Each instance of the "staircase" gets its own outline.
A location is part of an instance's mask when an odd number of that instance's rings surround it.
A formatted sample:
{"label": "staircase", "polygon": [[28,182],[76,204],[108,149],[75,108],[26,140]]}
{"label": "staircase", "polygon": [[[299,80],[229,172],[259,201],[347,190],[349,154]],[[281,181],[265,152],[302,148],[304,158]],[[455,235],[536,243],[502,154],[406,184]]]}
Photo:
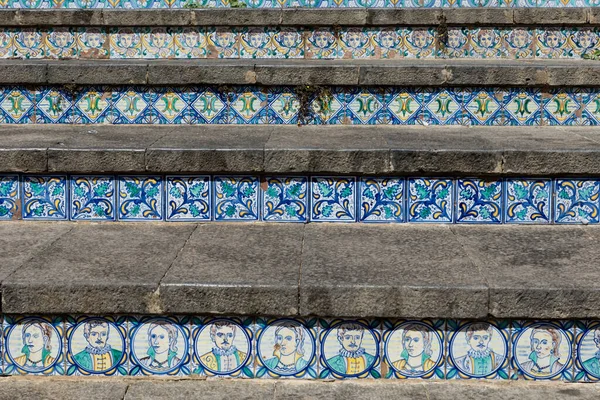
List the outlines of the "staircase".
{"label": "staircase", "polygon": [[348,1],[114,1],[0,1],[0,327],[0,398],[216,398],[551,398],[598,398],[600,371],[600,285],[597,281],[600,233],[600,62],[600,8],[591,1],[396,1],[392,0]]}

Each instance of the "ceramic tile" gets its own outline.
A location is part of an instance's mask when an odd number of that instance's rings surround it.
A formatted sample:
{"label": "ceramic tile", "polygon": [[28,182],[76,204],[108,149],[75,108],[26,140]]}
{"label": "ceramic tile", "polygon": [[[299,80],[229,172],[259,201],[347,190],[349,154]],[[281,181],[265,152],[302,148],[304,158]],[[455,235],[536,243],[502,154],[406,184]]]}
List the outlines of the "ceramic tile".
{"label": "ceramic tile", "polygon": [[577,320],[575,323],[575,349],[574,356],[575,358],[574,381],[581,382],[596,382],[600,381],[600,321],[596,320]]}
{"label": "ceramic tile", "polygon": [[505,219],[506,223],[548,223],[550,220],[551,181],[543,179],[507,179],[505,185],[506,195],[505,199],[506,209]]}
{"label": "ceramic tile", "polygon": [[151,122],[151,107],[153,96],[147,87],[116,87],[112,93],[112,106],[110,118],[110,122],[114,124],[146,124]]}
{"label": "ceramic tile", "polygon": [[346,114],[349,123],[356,125],[374,125],[380,123],[379,117],[382,110],[384,110],[386,89],[383,86],[378,88],[360,88],[347,90],[346,102],[347,102]]}
{"label": "ceramic tile", "polygon": [[462,125],[464,121],[463,93],[460,89],[452,88],[444,88],[441,90],[434,88],[424,88],[422,94],[424,107],[422,115],[422,120],[425,125]]}
{"label": "ceramic tile", "polygon": [[19,185],[19,177],[16,175],[0,175],[0,221],[5,220],[15,220],[21,218],[21,205]]}
{"label": "ceramic tile", "polygon": [[34,91],[35,99],[35,120],[36,124],[72,123],[72,115],[71,108],[73,105],[73,93],[63,88],[51,87],[39,87]]}
{"label": "ceramic tile", "polygon": [[150,376],[154,375],[185,376],[190,375],[190,332],[189,317],[160,317],[147,316],[143,317],[131,317],[128,321],[129,352],[131,368],[129,374],[133,376]]}
{"label": "ceramic tile", "polygon": [[108,176],[72,176],[70,179],[70,215],[72,220],[115,220],[116,216],[115,209],[116,198],[115,193],[115,181],[114,177]]}
{"label": "ceramic tile", "polygon": [[209,176],[167,176],[166,181],[166,208],[167,206],[166,217],[167,221],[202,220],[211,220],[211,182]]}
{"label": "ceramic tile", "polygon": [[442,0],[405,0],[406,7],[423,8],[438,8],[442,6]]}
{"label": "ceramic tile", "polygon": [[339,35],[338,42],[338,46],[341,58],[346,59],[374,59],[379,58],[379,55],[376,51],[376,43],[375,38],[379,30],[368,28],[343,28]]}
{"label": "ceramic tile", "polygon": [[459,320],[447,320],[448,343],[446,375],[446,379],[484,379],[509,380],[510,340],[510,325],[508,320],[473,321]]}
{"label": "ceramic tile", "polygon": [[404,33],[402,28],[384,27],[373,32],[374,47],[376,56],[374,58],[389,59],[400,59],[405,57],[405,50],[403,47],[403,35]]}
{"label": "ceramic tile", "polygon": [[380,356],[381,324],[376,320],[347,320],[335,319],[333,320],[320,320],[319,344],[320,348],[320,366],[319,379],[374,378],[381,378]]}
{"label": "ceramic tile", "polygon": [[412,178],[408,180],[408,191],[407,216],[409,222],[453,222],[453,217],[452,201],[453,195],[453,181],[448,179]]}
{"label": "ceramic tile", "polygon": [[303,59],[305,56],[305,37],[304,32],[301,28],[289,27],[284,27],[282,28],[273,28],[269,33],[271,42],[270,49],[272,58],[299,59]]}
{"label": "ceramic tile", "polygon": [[536,58],[543,59],[570,58],[570,49],[567,42],[567,37],[569,33],[566,28],[538,28],[536,31]]}
{"label": "ceramic tile", "polygon": [[39,317],[35,316],[29,317],[19,316],[15,317],[6,315],[4,319],[4,375],[65,375],[64,363],[63,332],[64,328],[62,317]]}
{"label": "ceramic tile", "polygon": [[174,58],[174,46],[171,31],[164,27],[154,27],[152,28],[144,28],[141,33],[142,53],[142,58],[151,59],[157,59]]}
{"label": "ceramic tile", "polygon": [[243,0],[243,4],[244,2],[248,8],[272,8],[276,6],[274,4],[275,0],[274,0]]}
{"label": "ceramic tile", "polygon": [[178,28],[170,28],[170,32],[173,38],[174,46],[174,57],[177,58],[189,59],[208,58],[208,45],[206,35],[204,28],[198,27],[180,27]]}
{"label": "ceramic tile", "polygon": [[47,48],[44,44],[44,34],[40,30],[29,28],[25,29],[21,29],[15,32],[13,43],[13,53],[14,57],[28,59],[36,59],[46,57]]}
{"label": "ceramic tile", "polygon": [[360,220],[364,222],[404,222],[405,218],[404,203],[404,178],[393,178],[367,177],[360,180]]}
{"label": "ceramic tile", "polygon": [[600,47],[600,34],[597,28],[589,28],[586,27],[582,28],[571,28],[569,34],[567,42],[570,49],[570,53],[571,58],[579,59],[585,54],[591,54]]}
{"label": "ceramic tile", "polygon": [[23,176],[21,184],[23,208],[22,213],[23,219],[38,220],[63,220],[67,219],[67,176],[40,176],[30,175],[28,176]]}
{"label": "ceramic tile", "polygon": [[469,29],[469,57],[474,58],[484,58],[501,59],[507,57],[507,53],[503,38],[505,35],[505,31],[498,28],[485,27],[481,28]]}
{"label": "ceramic tile", "polygon": [[447,34],[443,37],[438,35],[439,57],[446,58],[464,58],[468,56],[470,52],[469,33],[467,28],[452,27],[447,29]]}
{"label": "ceramic tile", "polygon": [[76,40],[76,33],[74,28],[57,27],[48,29],[44,34],[44,38],[45,42],[44,45],[46,49],[46,57],[59,59],[78,58],[78,50]]}
{"label": "ceramic tile", "polygon": [[142,33],[142,28],[110,28],[110,59],[136,59],[143,58]]}
{"label": "ceramic tile", "polygon": [[311,180],[311,221],[325,221],[354,222],[356,219],[356,178],[352,177],[312,177]]}
{"label": "ceramic tile", "polygon": [[270,58],[272,53],[271,48],[272,48],[271,43],[270,29],[266,27],[244,27],[239,28],[240,46],[240,58]]}
{"label": "ceramic tile", "polygon": [[456,223],[502,223],[503,200],[502,181],[498,180],[472,179],[457,179]]}
{"label": "ceramic tile", "polygon": [[194,91],[190,99],[190,111],[192,111],[195,118],[193,123],[202,124],[227,124],[229,119],[227,94],[219,91],[218,88],[202,87],[197,89],[199,91]]}
{"label": "ceramic tile", "polygon": [[539,380],[555,380],[572,381],[572,354],[574,335],[573,321],[555,321],[551,322],[531,321],[512,321],[512,353],[511,362],[513,370],[512,379]]}
{"label": "ceramic tile", "polygon": [[580,96],[577,89],[573,88],[569,88],[567,89],[551,89],[543,95],[542,102],[542,119],[544,125],[575,125],[577,122],[577,115],[580,114],[580,104],[579,100]]}
{"label": "ceramic tile", "polygon": [[87,27],[85,28],[77,28],[75,33],[76,37],[77,53],[80,59],[105,59],[109,58],[110,52],[110,39],[108,34],[104,28]]}
{"label": "ceramic tile", "polygon": [[[12,30],[7,28],[0,28],[0,59],[4,59],[9,58],[13,56],[14,48],[13,42],[14,40],[14,34]],[[0,5],[0,9],[2,8]]]}
{"label": "ceramic tile", "polygon": [[507,56],[514,59],[532,59],[535,57],[536,47],[536,34],[534,29],[524,27],[522,28],[516,28],[504,31],[504,43],[506,48]]}
{"label": "ceramic tile", "polygon": [[190,123],[188,106],[192,101],[193,94],[186,88],[172,87],[163,87],[165,88],[155,89],[152,95],[152,102],[151,115],[152,123],[157,124],[182,124]]}
{"label": "ceramic tile", "polygon": [[586,224],[599,222],[600,202],[600,181],[596,180],[574,179],[556,179],[555,184],[554,193],[555,197],[554,206],[554,222],[559,223],[581,223]]}
{"label": "ceramic tile", "polygon": [[306,41],[306,49],[305,51],[307,59],[332,59],[341,58],[341,52],[338,46],[338,40],[336,32],[332,29],[328,28],[317,28],[307,33]]}
{"label": "ceramic tile", "polygon": [[434,58],[436,54],[435,44],[435,29],[431,28],[405,28],[402,32],[403,37],[402,44],[403,52],[406,58],[429,59]]}
{"label": "ceramic tile", "polygon": [[308,179],[305,177],[265,177],[263,182],[262,199],[262,217],[264,221],[299,222],[306,222],[308,217],[307,213],[308,203]]}
{"label": "ceramic tile", "polygon": [[542,101],[540,89],[531,89],[509,88],[505,95],[503,102],[502,113],[507,125],[522,126],[537,126],[541,125],[542,116]]}
{"label": "ceramic tile", "polygon": [[[318,88],[315,92],[310,95],[310,108],[311,114],[309,122],[312,124],[338,124],[345,120],[347,103],[345,94],[343,89],[336,87],[330,88]],[[302,118],[299,118],[300,122],[302,122]]]}
{"label": "ceramic tile", "polygon": [[580,90],[581,100],[580,98],[581,115],[580,119],[588,125],[600,125],[600,93],[594,89],[590,89],[582,88]]}
{"label": "ceramic tile", "polygon": [[254,220],[258,220],[259,206],[259,181],[257,177],[251,176],[214,176],[214,189],[215,196],[214,203],[214,218],[218,221],[225,221],[229,220],[233,221]]}
{"label": "ceramic tile", "polygon": [[192,331],[192,374],[208,377],[254,378],[253,357],[254,353],[253,344],[254,333],[252,328],[253,318],[223,317],[192,317],[191,321]]}
{"label": "ceramic tile", "polygon": [[208,55],[209,58],[240,58],[240,39],[236,30],[228,27],[220,27],[218,28],[207,28],[206,35],[207,35]]}
{"label": "ceramic tile", "polygon": [[383,335],[382,370],[387,369],[386,378],[409,379],[444,379],[445,375],[444,361],[445,327],[445,320],[423,320],[383,320],[384,331]]}
{"label": "ceramic tile", "polygon": [[505,89],[499,88],[469,88],[462,91],[464,108],[466,117],[465,124],[470,125],[477,125],[496,126],[503,125],[505,120],[502,110],[503,101],[506,96]]}
{"label": "ceramic tile", "polygon": [[6,87],[0,90],[0,122],[6,124],[20,124],[33,123],[35,120],[35,109],[34,105],[35,101],[35,92],[29,90],[23,87]]}
{"label": "ceramic tile", "polygon": [[384,109],[390,120],[385,122],[396,125],[417,125],[421,119],[423,98],[421,90],[414,88],[406,88],[402,87],[394,88],[387,88],[385,99],[385,105]]}
{"label": "ceramic tile", "polygon": [[75,94],[73,101],[73,106],[70,111],[70,115],[69,119],[74,123],[79,124],[102,124],[107,123],[111,120],[112,102],[113,93],[110,87],[86,87]]}
{"label": "ceramic tile", "polygon": [[266,91],[254,86],[236,87],[232,93],[232,97],[230,105],[230,119],[229,123],[242,124],[264,124],[268,123],[268,96]]}
{"label": "ceramic tile", "polygon": [[269,104],[268,111],[268,119],[270,124],[296,124],[300,122],[306,123],[306,120],[311,116],[306,116],[303,121],[299,121],[300,103],[294,89],[290,87],[270,87],[268,90],[268,100]]}
{"label": "ceramic tile", "polygon": [[126,316],[112,317],[81,316],[77,317],[69,316],[65,318],[66,354],[66,375],[85,376],[124,376],[128,374],[127,323]]}
{"label": "ceramic tile", "polygon": [[62,8],[81,9],[100,9],[108,7],[108,0],[74,0],[71,2],[65,1]]}
{"label": "ceramic tile", "polygon": [[119,210],[118,218],[123,221],[150,220],[163,220],[163,181],[161,177],[157,176],[121,176],[119,179],[119,200],[118,204]]}
{"label": "ceramic tile", "polygon": [[256,378],[289,378],[316,379],[318,375],[317,364],[318,352],[317,339],[318,319],[314,318],[308,320],[300,318],[288,318],[274,319],[256,318],[255,328],[257,340],[256,349]]}

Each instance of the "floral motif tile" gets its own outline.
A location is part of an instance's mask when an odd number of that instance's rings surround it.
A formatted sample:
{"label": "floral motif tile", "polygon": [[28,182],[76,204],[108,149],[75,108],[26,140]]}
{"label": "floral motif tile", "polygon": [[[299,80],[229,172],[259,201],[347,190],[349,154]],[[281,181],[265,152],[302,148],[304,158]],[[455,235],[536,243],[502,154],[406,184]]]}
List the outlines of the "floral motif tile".
{"label": "floral motif tile", "polygon": [[8,375],[65,375],[64,367],[63,322],[61,317],[34,317],[12,316],[6,315],[3,322],[4,326],[4,369],[3,374]]}
{"label": "floral motif tile", "polygon": [[463,90],[463,100],[465,112],[467,116],[465,123],[472,125],[479,125],[494,126],[503,125],[505,120],[504,116],[502,112],[502,107],[505,96],[505,89],[499,88],[472,88]]}
{"label": "floral motif tile", "polygon": [[192,337],[192,364],[191,368],[192,374],[207,377],[254,378],[254,373],[253,359],[254,353],[253,345],[254,341],[254,333],[252,327],[254,318],[222,317],[192,317],[191,321]]}
{"label": "floral motif tile", "polygon": [[108,123],[111,117],[112,107],[112,101],[113,93],[111,87],[86,87],[80,91],[76,92],[73,101],[73,106],[70,111],[70,115],[69,119],[74,123],[79,124],[99,124]]}
{"label": "floral motif tile", "polygon": [[536,34],[534,29],[524,27],[522,28],[516,28],[504,31],[504,43],[508,57],[515,59],[532,59],[535,57],[536,47]]}
{"label": "floral motif tile", "polygon": [[230,119],[229,123],[244,124],[264,124],[268,123],[268,93],[259,88],[250,86],[251,87],[236,87],[231,94],[230,113]]}
{"label": "floral motif tile", "polygon": [[23,219],[52,220],[63,220],[67,219],[67,176],[23,176],[21,185],[23,204],[22,215]]}
{"label": "floral motif tile", "polygon": [[338,42],[338,46],[341,58],[346,59],[373,59],[378,58],[378,52],[376,52],[376,43],[375,38],[378,30],[367,28],[345,28],[340,31]]}
{"label": "floral motif tile", "polygon": [[0,178],[0,221],[5,220],[20,219],[21,215],[21,204],[19,186],[19,177],[16,175],[2,175]]}
{"label": "floral motif tile", "polygon": [[452,200],[453,194],[453,181],[448,179],[412,178],[408,180],[408,194],[407,213],[409,222],[453,222]]}
{"label": "floral motif tile", "polygon": [[173,39],[174,45],[174,57],[176,58],[189,59],[208,58],[208,46],[206,34],[204,28],[198,27],[180,27],[178,28],[171,28],[170,33]]}
{"label": "floral motif tile", "polygon": [[14,57],[28,59],[36,59],[46,57],[47,49],[44,43],[44,33],[39,30],[27,28],[15,31],[13,41]]}
{"label": "floral motif tile", "polygon": [[[14,35],[13,31],[7,28],[0,28],[0,59],[4,59],[9,58],[13,56],[14,48],[13,43],[14,39]],[[0,5],[0,9],[2,8]]]}
{"label": "floral motif tile", "polygon": [[586,124],[593,125],[600,125],[600,93],[593,89],[585,88],[580,88],[580,99],[581,115],[580,120]]}
{"label": "floral motif tile", "polygon": [[173,38],[170,30],[164,27],[154,27],[152,28],[144,28],[141,34],[142,52],[143,58],[152,59],[174,58],[174,51]]}
{"label": "floral motif tile", "polygon": [[123,376],[128,375],[127,322],[126,317],[106,317],[84,316],[75,317],[69,316],[65,319],[66,353],[66,375],[73,376]]}
{"label": "floral motif tile", "polygon": [[78,58],[78,50],[76,40],[75,28],[68,28],[58,27],[48,29],[44,34],[46,52],[46,56],[50,58],[68,59],[69,58]]}
{"label": "floral motif tile", "polygon": [[404,203],[404,179],[400,178],[383,178],[375,177],[373,178],[362,178],[360,182],[360,220],[364,222],[404,222],[405,218]]}
{"label": "floral motif tile", "polygon": [[223,124],[228,123],[229,119],[227,94],[219,92],[218,88],[202,87],[197,90],[192,90],[189,101],[191,106],[190,111],[194,115],[192,123],[201,124]]}
{"label": "floral motif tile", "polygon": [[485,379],[508,380],[510,371],[509,363],[511,358],[510,343],[510,324],[508,320],[490,320],[486,322],[462,320],[447,320],[447,327],[448,341],[446,379]]}
{"label": "floral motif tile", "polygon": [[555,192],[554,211],[554,222],[559,223],[598,223],[600,210],[600,181],[596,180],[572,179],[557,179],[555,182],[554,194]]}
{"label": "floral motif tile", "polygon": [[398,320],[394,321],[383,320],[383,329],[382,363],[387,371],[385,378],[410,379],[444,379],[445,375],[444,368],[445,320]]}
{"label": "floral motif tile", "polygon": [[262,198],[262,220],[269,221],[296,222],[306,222],[308,217],[307,213],[308,203],[308,179],[305,177],[266,177],[263,183]]}
{"label": "floral motif tile", "polygon": [[256,333],[256,378],[289,378],[316,379],[318,372],[317,360],[318,356],[317,334],[318,326],[318,319],[287,318],[273,319],[257,318],[254,326]]}
{"label": "floral motif tile", "polygon": [[258,220],[259,206],[259,181],[257,177],[249,176],[214,176],[214,191],[215,195],[214,204],[214,218],[218,221],[236,220],[240,221],[247,220]]}
{"label": "floral motif tile", "polygon": [[347,100],[345,90],[339,87],[333,87],[331,88],[320,88],[315,92],[310,95],[310,105],[311,117],[308,122],[314,124],[339,124],[346,123]]}
{"label": "floral motif tile", "polygon": [[579,100],[580,96],[577,89],[573,88],[571,89],[551,89],[548,93],[544,93],[542,107],[543,108],[542,117],[544,125],[576,125],[578,112],[580,109],[580,104]]}
{"label": "floral motif tile", "polygon": [[429,59],[436,57],[436,52],[435,29],[431,28],[404,28],[402,31],[402,45],[404,56],[408,58]]}
{"label": "floral motif tile", "polygon": [[505,197],[506,210],[505,219],[506,223],[549,223],[550,217],[551,181],[542,179],[537,180],[531,179],[509,179],[505,181],[506,199]]}
{"label": "floral motif tile", "polygon": [[575,366],[574,371],[574,381],[579,382],[596,382],[600,381],[600,321],[596,320],[575,320],[575,341],[574,362]]}
{"label": "floral motif tile", "polygon": [[36,124],[68,123],[72,123],[72,115],[71,108],[73,105],[73,93],[70,92],[62,88],[50,87],[40,87],[34,92],[35,98],[35,118]]}
{"label": "floral motif tile", "polygon": [[538,28],[536,31],[536,58],[543,59],[570,58],[571,50],[567,42],[569,34],[568,30],[564,28]]}
{"label": "floral motif tile", "polygon": [[234,29],[226,27],[220,27],[218,28],[208,28],[206,32],[208,49],[208,58],[240,58],[240,39],[238,34]]}
{"label": "floral motif tile", "polygon": [[268,111],[268,119],[270,124],[297,124],[299,116],[300,103],[294,89],[290,87],[271,87],[268,91],[268,100],[269,104]]}
{"label": "floral motif tile", "polygon": [[572,352],[574,337],[574,321],[555,321],[551,322],[531,321],[512,321],[512,355],[511,359],[512,371],[511,379],[540,380],[550,380],[573,381],[572,369],[573,363]]}
{"label": "floral motif tile", "polygon": [[130,367],[130,376],[151,376],[155,375],[182,376],[190,376],[190,317],[163,317],[145,316],[143,317],[130,317],[128,321],[128,327]]}
{"label": "floral motif tile", "polygon": [[471,179],[457,179],[456,223],[502,223],[503,199],[502,180]]}
{"label": "floral motif tile", "polygon": [[341,52],[339,48],[338,40],[336,32],[332,29],[326,28],[318,28],[308,32],[306,40],[306,58],[311,59],[332,59],[341,58]]}
{"label": "floral motif tile", "polygon": [[110,28],[110,59],[136,59],[143,58],[143,54],[142,35],[143,29],[139,28]]}
{"label": "floral motif tile", "polygon": [[153,99],[153,95],[147,87],[117,87],[112,92],[112,104],[110,118],[110,122],[114,124],[146,124],[151,123],[151,106]]}
{"label": "floral motif tile", "polygon": [[170,87],[166,87],[155,90],[152,94],[152,98],[151,119],[154,124],[182,124],[190,123],[190,110],[188,110],[188,106],[192,101],[194,94],[188,88]]}
{"label": "floral motif tile", "polygon": [[464,120],[463,92],[459,89],[453,88],[445,88],[441,90],[433,88],[424,88],[422,92],[424,109],[422,114],[422,120],[425,125],[462,125]]}
{"label": "floral motif tile", "polygon": [[[422,107],[423,97],[421,91],[415,88],[406,88],[402,87],[396,88],[391,87],[386,90],[385,101],[385,105],[384,109],[389,119],[386,123],[397,125],[417,125],[422,116]],[[380,118],[378,123],[382,124],[383,122]]]}
{"label": "floral motif tile", "polygon": [[507,58],[507,53],[504,43],[505,32],[501,29],[489,27],[482,28],[469,29],[469,45],[468,56],[474,58]]}
{"label": "floral motif tile", "polygon": [[320,347],[319,374],[319,379],[377,378],[381,378],[381,358],[380,354],[381,326],[380,322],[376,320],[347,320],[336,319],[332,320],[319,320],[319,343]]}
{"label": "floral motif tile", "polygon": [[35,109],[34,105],[35,101],[35,91],[31,91],[24,87],[6,87],[0,90],[0,122],[7,124],[14,124],[35,123]]}
{"label": "floral motif tile", "polygon": [[116,215],[115,210],[116,197],[115,194],[115,181],[114,177],[106,176],[72,176],[70,179],[70,214],[72,220],[115,220]]}
{"label": "floral motif tile", "polygon": [[349,89],[346,96],[347,106],[347,110],[346,114],[349,123],[357,125],[372,125],[380,123],[380,114],[384,109],[386,97],[386,89],[382,87],[380,88],[375,87],[370,89]]}
{"label": "floral motif tile", "polygon": [[537,126],[541,125],[542,116],[542,99],[540,89],[531,89],[509,88],[505,93],[503,104],[503,115],[507,125],[522,126]]}
{"label": "floral motif tile", "polygon": [[148,220],[163,220],[163,181],[161,177],[157,176],[123,176],[119,178],[119,200],[118,204],[119,210],[118,219],[125,221]]}
{"label": "floral motif tile", "polygon": [[77,52],[80,59],[105,59],[109,58],[110,52],[110,39],[106,30],[102,28],[90,27],[86,27],[84,28],[77,28],[75,33],[76,37]]}
{"label": "floral motif tile", "polygon": [[312,177],[311,180],[311,221],[327,221],[354,222],[356,219],[356,178],[352,177]]}
{"label": "floral motif tile", "polygon": [[211,220],[211,184],[209,176],[167,176],[166,181],[166,208],[167,206],[166,217],[167,221],[190,220]]}

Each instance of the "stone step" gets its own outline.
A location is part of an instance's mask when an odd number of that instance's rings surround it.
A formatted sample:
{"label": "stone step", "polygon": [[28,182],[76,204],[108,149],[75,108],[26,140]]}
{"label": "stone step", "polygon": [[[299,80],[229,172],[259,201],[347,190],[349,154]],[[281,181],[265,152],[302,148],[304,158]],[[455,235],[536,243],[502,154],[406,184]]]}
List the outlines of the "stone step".
{"label": "stone step", "polygon": [[510,399],[535,400],[543,398],[549,400],[561,400],[567,398],[576,398],[582,400],[596,400],[600,392],[598,385],[537,382],[450,381],[370,380],[352,380],[344,382],[301,381],[285,379],[271,380],[231,380],[215,379],[209,380],[187,379],[134,380],[125,378],[95,379],[90,377],[68,379],[57,377],[34,379],[23,377],[4,377],[0,389],[0,399],[27,398],[77,400],[84,398],[92,398],[100,400],[171,399],[185,399],[201,397],[207,399],[265,399],[269,400],[329,398],[334,399],[410,399],[419,400],[468,399],[484,398],[490,400],[503,400]]}
{"label": "stone step", "polygon": [[58,314],[108,315],[117,314],[214,314],[287,317],[309,316],[362,318],[366,317],[417,318],[585,319],[600,316],[600,303],[597,270],[599,228],[563,226],[488,226],[329,224],[237,224],[233,223],[191,224],[112,224],[35,222],[24,224],[0,223],[0,249],[4,257],[0,269],[3,314]]}

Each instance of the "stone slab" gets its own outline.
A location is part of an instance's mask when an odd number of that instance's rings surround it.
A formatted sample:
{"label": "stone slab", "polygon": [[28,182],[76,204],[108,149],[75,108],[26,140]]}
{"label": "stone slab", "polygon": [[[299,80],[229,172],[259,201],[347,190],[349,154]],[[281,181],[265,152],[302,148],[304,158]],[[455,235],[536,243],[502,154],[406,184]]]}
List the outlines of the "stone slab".
{"label": "stone slab", "polygon": [[[70,224],[71,230],[2,281],[2,312],[20,314],[35,313],[105,313],[109,314],[130,313],[155,313],[160,312],[156,305],[157,299],[155,294],[160,281],[194,229],[195,225],[117,223],[115,224]],[[31,225],[28,233],[36,235],[35,226]]]}
{"label": "stone slab", "polygon": [[416,317],[421,316],[459,318],[480,318],[488,315],[487,305],[488,293],[484,277],[477,272],[477,267],[464,252],[449,227],[441,225],[424,226],[414,225],[334,225],[313,223],[306,226],[300,285],[300,315],[326,315],[340,317]]}
{"label": "stone slab", "polygon": [[1,379],[0,392],[0,400],[29,399],[34,399],[79,400],[83,399],[106,400],[123,399],[130,384],[124,379],[95,379],[93,378],[65,379],[61,377],[57,379],[47,379],[40,377],[4,377]]}
{"label": "stone slab", "polygon": [[298,284],[304,229],[302,224],[284,224],[230,223],[216,224],[200,224],[161,282],[160,289],[161,307],[165,313],[191,313],[269,315],[296,315],[298,310]]}

